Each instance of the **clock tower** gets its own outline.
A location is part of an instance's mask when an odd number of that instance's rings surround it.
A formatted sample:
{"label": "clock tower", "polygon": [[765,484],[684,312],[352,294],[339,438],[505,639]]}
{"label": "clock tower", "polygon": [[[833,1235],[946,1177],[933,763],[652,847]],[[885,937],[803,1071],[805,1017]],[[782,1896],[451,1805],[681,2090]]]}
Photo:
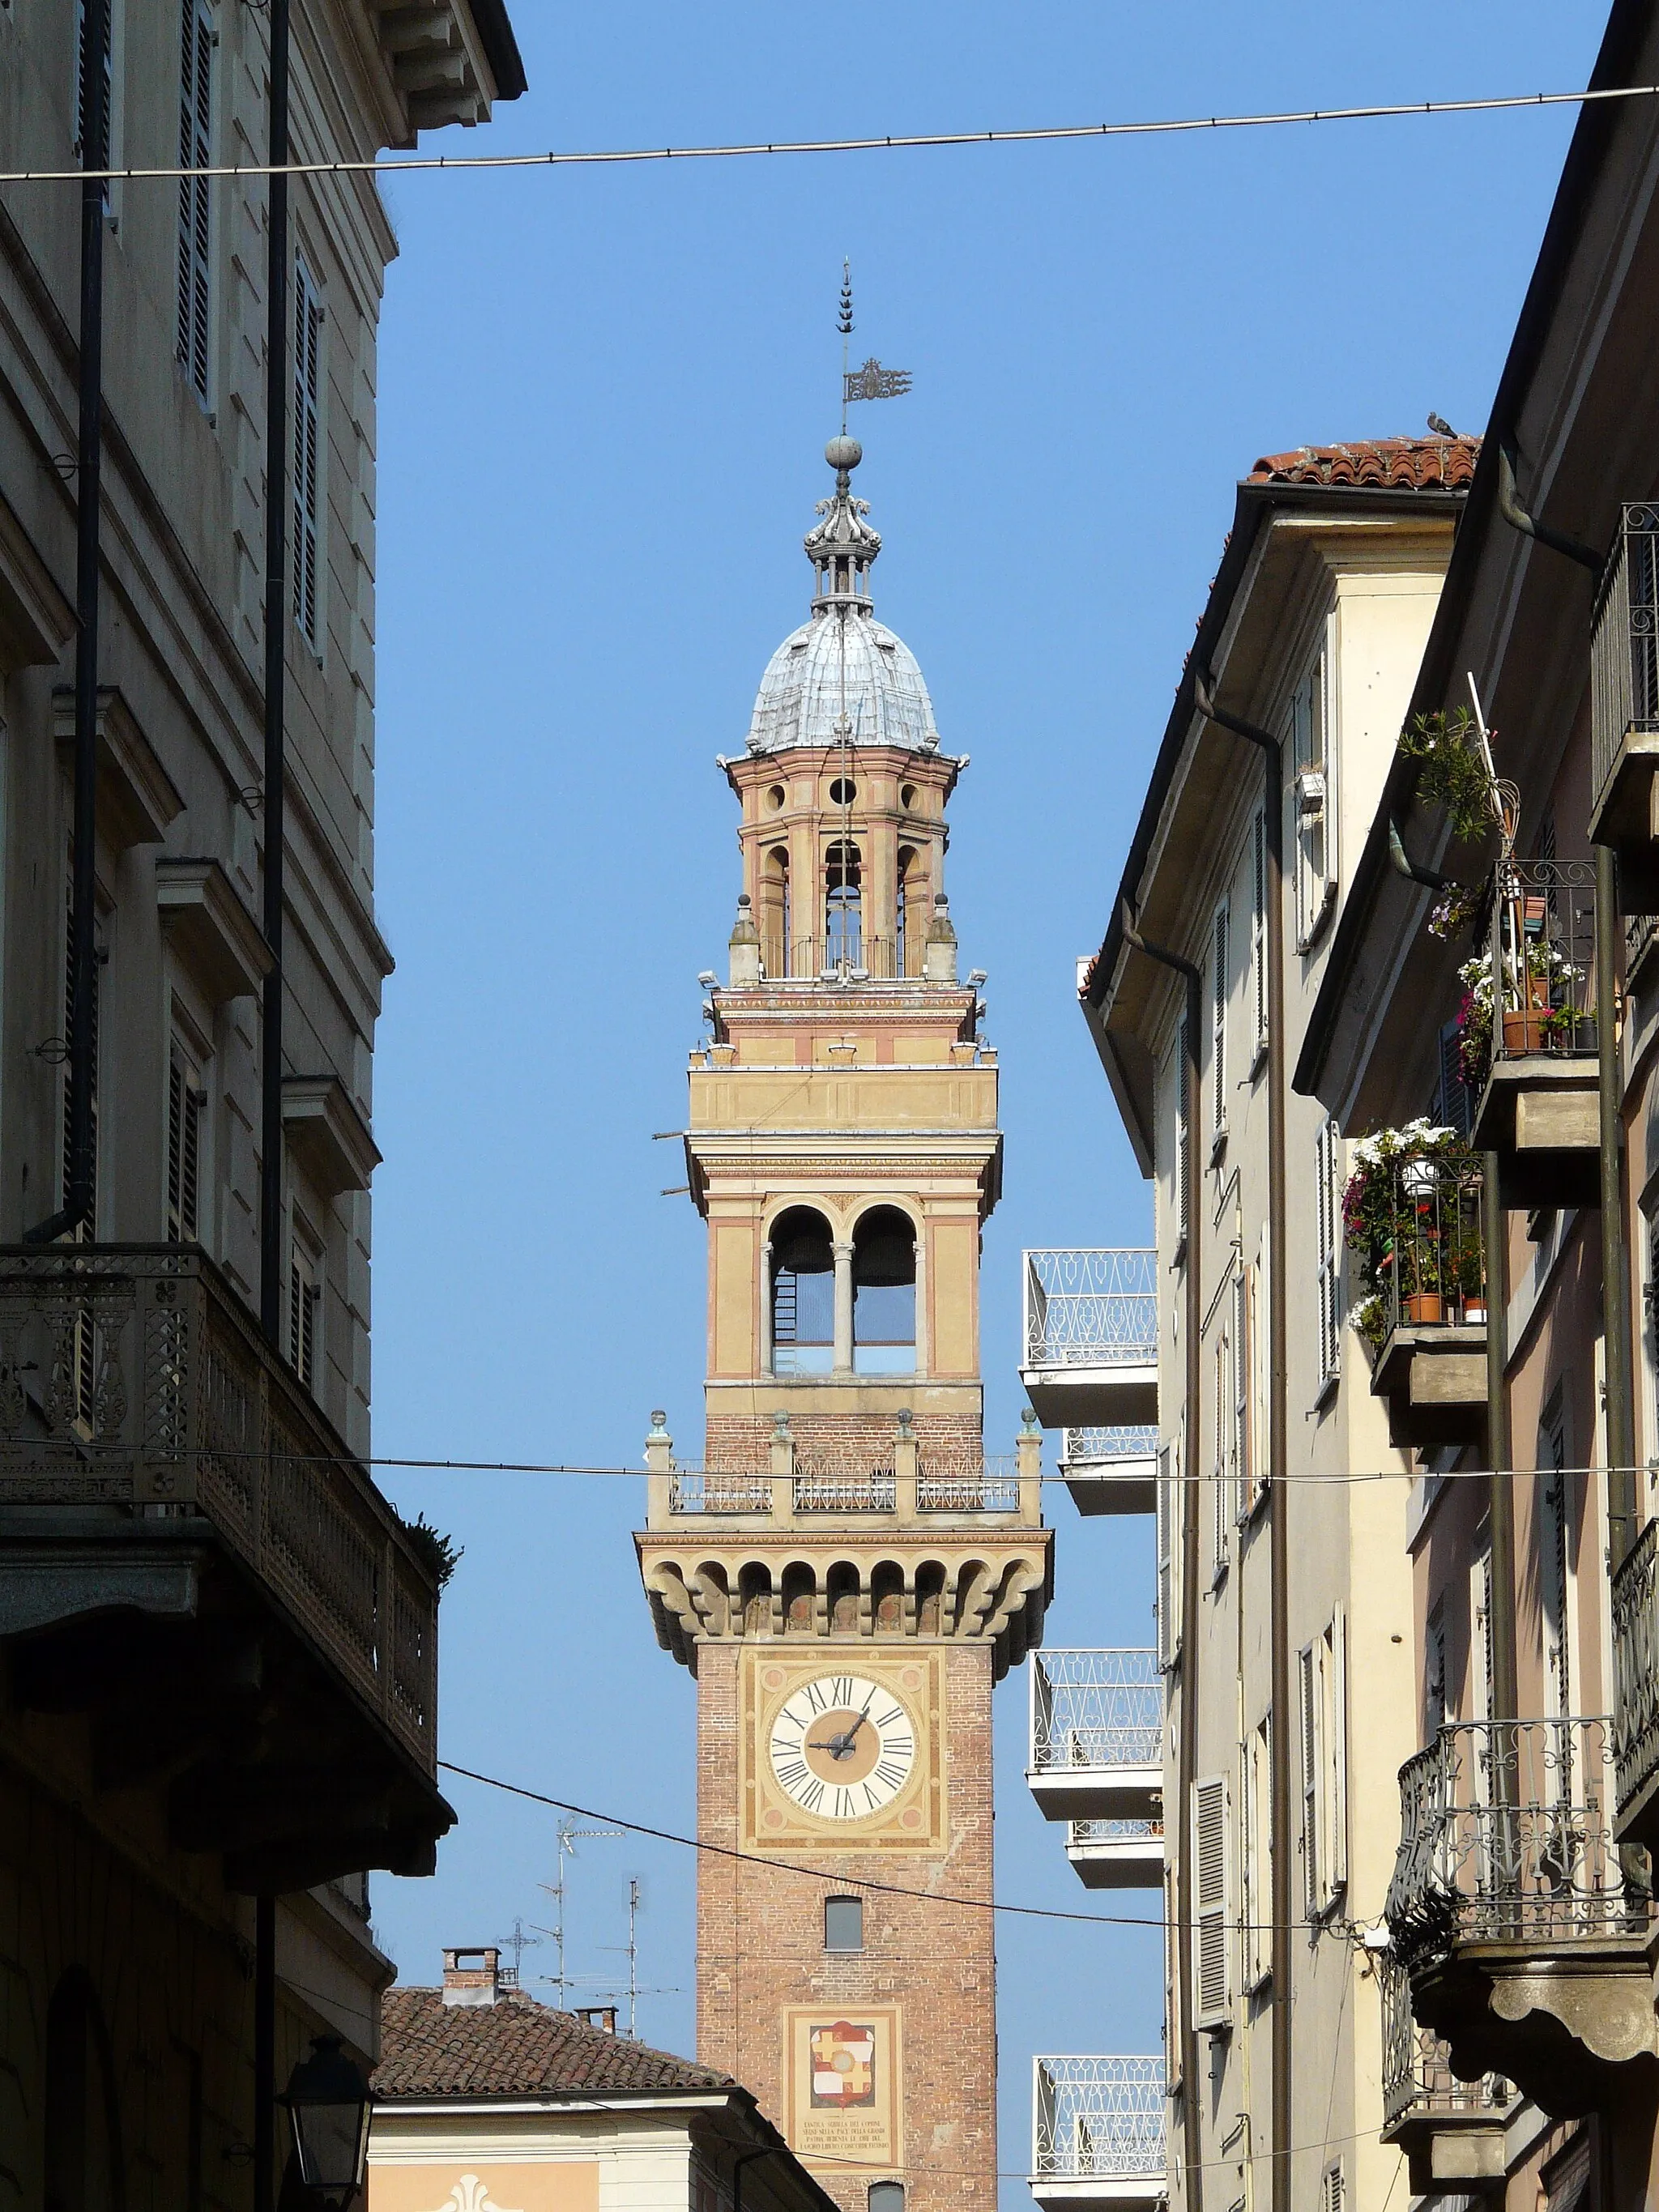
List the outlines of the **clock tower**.
{"label": "clock tower", "polygon": [[991,2212],[997,2193],[991,1689],[1038,1639],[1053,1573],[1033,1427],[1003,1460],[985,1455],[977,1319],[981,1228],[1000,1194],[996,1056],[979,1036],[978,979],[961,982],[945,883],[947,803],[966,762],[944,751],[916,660],[872,613],[869,574],[881,543],[850,483],[861,448],[844,435],[826,449],[836,484],[805,544],[816,580],[809,620],[780,647],[763,675],[744,755],[720,763],[738,803],[742,878],[726,985],[708,990],[713,1036],[691,1058],[686,1151],[691,1196],[709,1226],[705,1448],[701,1466],[678,1459],[660,1414],[647,1441],[648,1525],[635,1540],[659,1642],[697,1678],[699,1865],[696,1966],[698,2057],[740,2078],[846,2212]]}

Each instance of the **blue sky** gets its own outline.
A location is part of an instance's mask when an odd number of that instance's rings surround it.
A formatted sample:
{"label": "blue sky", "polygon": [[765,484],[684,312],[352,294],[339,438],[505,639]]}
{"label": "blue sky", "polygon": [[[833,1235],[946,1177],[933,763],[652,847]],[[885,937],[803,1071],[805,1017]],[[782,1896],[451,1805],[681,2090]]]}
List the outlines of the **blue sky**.
{"label": "blue sky", "polygon": [[[799,539],[829,483],[820,451],[836,426],[841,257],[854,260],[856,350],[912,371],[910,398],[857,411],[867,456],[857,483],[884,538],[873,597],[922,663],[947,747],[974,757],[954,802],[950,889],[965,964],[989,969],[988,1032],[1002,1054],[1007,1182],[983,1249],[988,1443],[1006,1449],[1018,1424],[1018,1260],[1024,1243],[1144,1242],[1151,1211],[1074,1004],[1074,957],[1098,944],[1170,696],[1231,519],[1233,483],[1259,454],[1307,442],[1483,422],[1560,167],[1570,110],[1174,139],[399,179],[388,191],[403,248],[388,283],[380,376],[378,898],[394,953],[376,1071],[374,1407],[379,1452],[635,1466],[653,1405],[690,1455],[699,1447],[703,1243],[674,1145],[705,966],[721,966],[738,882],[732,802],[713,757],[740,750],[759,673],[809,596]],[[1562,88],[1584,81],[1603,18],[1582,0],[1275,0],[1161,9],[929,0],[829,13],[732,0],[713,14],[647,0],[556,10],[517,5],[531,93],[457,150],[723,141],[981,127]],[[655,1648],[629,1543],[642,1483],[471,1474],[386,1478],[466,1547],[442,1613],[441,1744],[447,1757],[563,1797],[683,1832],[693,1824],[692,1682]],[[1152,1934],[1005,1918],[1000,1926],[1003,2168],[1026,2168],[1031,2053],[1158,2048],[1159,1949]],[[433,1979],[439,1950],[550,1919],[554,1815],[456,1782],[460,1823],[429,1882],[377,1881],[375,1922],[406,1980]],[[690,1855],[639,1840],[583,1844],[566,1903],[573,1973],[615,1980],[629,1875],[642,1875],[641,2031],[691,2048]],[[1080,1522],[1060,1491],[1055,1644],[1150,1640],[1150,1534],[1141,1523]],[[1143,1906],[1083,1892],[1021,1784],[1025,1683],[999,1692],[999,1891],[1066,1911]],[[552,1969],[547,1942],[525,1954],[526,1978]]]}

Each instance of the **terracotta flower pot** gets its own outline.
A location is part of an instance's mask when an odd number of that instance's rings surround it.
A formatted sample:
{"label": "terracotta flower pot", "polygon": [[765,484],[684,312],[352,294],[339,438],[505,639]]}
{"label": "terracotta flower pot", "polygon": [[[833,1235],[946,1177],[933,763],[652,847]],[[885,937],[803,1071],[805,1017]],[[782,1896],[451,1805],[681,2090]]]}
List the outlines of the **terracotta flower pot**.
{"label": "terracotta flower pot", "polygon": [[1514,1054],[1539,1053],[1547,1048],[1547,1034],[1542,1013],[1535,1010],[1518,1011],[1505,1010],[1503,1016],[1503,1042],[1505,1053]]}
{"label": "terracotta flower pot", "polygon": [[1484,1327],[1486,1321],[1486,1310],[1484,1299],[1477,1298],[1466,1298],[1463,1304],[1462,1317],[1465,1325]]}
{"label": "terracotta flower pot", "polygon": [[1403,1302],[1407,1322],[1412,1325],[1437,1324],[1443,1321],[1444,1304],[1443,1296],[1440,1292],[1419,1291],[1406,1295]]}

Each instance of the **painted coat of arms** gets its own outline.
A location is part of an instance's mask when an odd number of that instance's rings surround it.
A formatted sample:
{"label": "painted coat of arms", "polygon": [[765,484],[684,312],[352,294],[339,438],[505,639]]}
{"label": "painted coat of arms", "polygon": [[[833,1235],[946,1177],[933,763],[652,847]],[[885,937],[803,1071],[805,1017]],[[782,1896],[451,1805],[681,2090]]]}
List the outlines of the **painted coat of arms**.
{"label": "painted coat of arms", "polygon": [[856,2024],[844,2021],[811,2027],[809,2040],[811,2067],[810,2104],[814,2110],[848,2110],[876,2105],[875,2028],[871,2023]]}

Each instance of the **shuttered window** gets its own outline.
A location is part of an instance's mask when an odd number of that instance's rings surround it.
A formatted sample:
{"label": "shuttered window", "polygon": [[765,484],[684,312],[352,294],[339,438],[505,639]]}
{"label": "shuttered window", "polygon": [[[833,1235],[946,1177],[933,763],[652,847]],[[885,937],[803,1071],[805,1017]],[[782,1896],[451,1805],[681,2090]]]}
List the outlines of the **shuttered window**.
{"label": "shuttered window", "polygon": [[1468,1138],[1473,1126],[1474,1103],[1463,1080],[1459,1024],[1455,1020],[1442,1026],[1439,1035],[1439,1078],[1432,1117],[1440,1126],[1452,1127],[1461,1137]]}
{"label": "shuttered window", "polygon": [[1180,1648],[1180,1586],[1178,1569],[1179,1534],[1181,1509],[1178,1455],[1173,1446],[1165,1443],[1158,1451],[1156,1487],[1156,1540],[1157,1559],[1156,1625],[1158,1665],[1166,1670],[1174,1664]]}
{"label": "shuttered window", "polygon": [[1345,2169],[1340,2160],[1325,2170],[1321,2180],[1320,2212],[1348,2212]]}
{"label": "shuttered window", "polygon": [[[178,256],[177,356],[198,398],[206,403],[210,391],[211,280],[210,179],[204,175],[179,177]],[[183,0],[180,46],[179,149],[181,169],[202,168],[212,162],[214,138],[212,110],[214,25],[210,0]]]}
{"label": "shuttered window", "polygon": [[1188,1107],[1188,1020],[1184,1007],[1176,1024],[1173,1063],[1174,1087],[1173,1202],[1178,1245],[1184,1250],[1189,1233],[1189,1189],[1190,1136]]}
{"label": "shuttered window", "polygon": [[1229,1460],[1229,1445],[1232,1427],[1230,1370],[1231,1347],[1224,1328],[1216,1340],[1213,1355],[1213,1390],[1211,1411],[1212,1444],[1211,1478],[1208,1486],[1212,1547],[1211,1568],[1212,1578],[1218,1578],[1228,1565],[1231,1484]]}
{"label": "shuttered window", "polygon": [[1272,1462],[1270,1367],[1271,1334],[1271,1248],[1264,1234],[1252,1272],[1249,1294],[1249,1462],[1247,1488],[1247,1507],[1262,1495],[1269,1481]]}
{"label": "shuttered window", "polygon": [[1235,1276],[1232,1295],[1232,1352],[1231,1380],[1232,1400],[1229,1412],[1231,1431],[1231,1473],[1230,1510],[1235,1522],[1242,1522],[1248,1515],[1252,1498],[1251,1469],[1252,1326],[1250,1271],[1241,1268]]}
{"label": "shuttered window", "polygon": [[1329,653],[1322,652],[1293,697],[1291,714],[1291,800],[1295,821],[1296,893],[1298,949],[1307,950],[1322,933],[1334,902],[1335,823],[1329,738]]}
{"label": "shuttered window", "polygon": [[1320,1381],[1322,1387],[1340,1376],[1341,1338],[1341,1140],[1334,1121],[1328,1119],[1322,1126],[1316,1139],[1316,1182],[1315,1200],[1317,1258]]}
{"label": "shuttered window", "polygon": [[1212,1134],[1218,1143],[1226,1133],[1228,1100],[1226,1048],[1230,952],[1230,908],[1224,900],[1215,909],[1212,924]]}
{"label": "shuttered window", "polygon": [[1569,1613],[1569,1532],[1571,1518],[1571,1479],[1565,1472],[1566,1443],[1563,1395],[1559,1383],[1547,1401],[1540,1427],[1540,1556],[1543,1626],[1550,1714],[1565,1716],[1572,1712],[1572,1681]]}
{"label": "shuttered window", "polygon": [[1322,1655],[1324,1676],[1323,1721],[1327,1802],[1325,1886],[1324,1904],[1330,1906],[1345,1889],[1348,1878],[1347,1740],[1347,1628],[1346,1611],[1339,1607],[1325,1633]]}
{"label": "shuttered window", "polygon": [[1319,1688],[1316,1651],[1310,1644],[1300,1652],[1298,1661],[1299,1741],[1304,1911],[1309,1919],[1317,1916],[1322,1903],[1320,1817],[1320,1763]]}
{"label": "shuttered window", "polygon": [[289,1310],[289,1346],[290,1361],[302,1385],[314,1393],[318,1381],[319,1328],[318,1317],[320,1303],[319,1272],[316,1255],[296,1235],[290,1249]]}
{"label": "shuttered window", "polygon": [[1311,1919],[1327,1911],[1341,1894],[1347,1879],[1346,1729],[1346,1616],[1339,1609],[1326,1631],[1298,1655],[1299,1747],[1304,1912]]}
{"label": "shuttered window", "polygon": [[[74,1173],[71,1041],[74,1034],[75,981],[78,942],[74,900],[74,855],[72,846],[67,857],[64,984],[64,1054],[61,1092],[60,1205],[67,1202]],[[89,1205],[86,1214],[70,1234],[72,1243],[88,1243],[96,1241],[98,1214],[101,968],[95,957],[91,966],[92,1007],[89,1157]],[[90,1304],[76,1307],[70,1352],[75,1418],[84,1425],[93,1421],[96,1366],[96,1329]]]}
{"label": "shuttered window", "polygon": [[321,396],[323,306],[315,282],[303,258],[295,260],[294,280],[294,370],[292,492],[293,507],[293,601],[295,623],[313,652],[320,653],[322,447]]}
{"label": "shuttered window", "polygon": [[[96,72],[100,100],[98,143],[90,149],[98,157],[91,165],[106,167],[113,165],[114,136],[113,63],[113,21],[116,0],[106,0],[103,25],[104,35],[100,69]],[[85,47],[89,7],[87,0],[76,0],[75,63],[76,106],[76,131],[72,149],[75,160],[86,163],[91,118],[88,110],[85,69]],[[111,194],[107,181],[102,188],[103,205],[107,213]]]}
{"label": "shuttered window", "polygon": [[1194,1954],[1194,2007],[1195,2024],[1201,2028],[1218,2027],[1225,2023],[1230,1997],[1228,1903],[1228,1787],[1224,1777],[1194,1782],[1192,1814],[1196,1936]]}
{"label": "shuttered window", "polygon": [[1272,1865],[1272,1776],[1271,1717],[1269,1712],[1248,1735],[1244,1748],[1240,1831],[1239,1900],[1245,1989],[1253,1992],[1266,1980],[1271,1972]]}
{"label": "shuttered window", "polygon": [[1265,813],[1259,808],[1253,817],[1251,845],[1252,857],[1251,970],[1254,1052],[1259,1055],[1268,1037],[1269,1001],[1267,963],[1267,865]]}
{"label": "shuttered window", "polygon": [[167,1187],[167,1231],[168,1241],[176,1244],[198,1243],[203,1089],[199,1074],[175,1043],[171,1055],[169,1071]]}

